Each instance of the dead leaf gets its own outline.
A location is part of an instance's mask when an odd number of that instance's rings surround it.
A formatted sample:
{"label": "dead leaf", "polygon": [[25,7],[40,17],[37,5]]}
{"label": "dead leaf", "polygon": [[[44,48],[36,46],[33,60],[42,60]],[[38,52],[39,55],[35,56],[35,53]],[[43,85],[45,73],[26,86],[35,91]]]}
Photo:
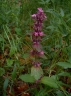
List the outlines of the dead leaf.
{"label": "dead leaf", "polygon": [[21,94],[22,93],[28,89],[28,84],[22,82],[18,82],[17,85],[14,86],[14,91],[15,95]]}
{"label": "dead leaf", "polygon": [[30,96],[30,94],[28,93],[24,93],[26,92],[22,93],[22,95],[20,96]]}

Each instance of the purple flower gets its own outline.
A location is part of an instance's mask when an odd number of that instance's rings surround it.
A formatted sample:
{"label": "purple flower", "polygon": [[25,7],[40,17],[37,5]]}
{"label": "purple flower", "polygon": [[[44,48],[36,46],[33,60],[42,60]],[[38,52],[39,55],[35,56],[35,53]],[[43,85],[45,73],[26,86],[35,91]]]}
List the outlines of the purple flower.
{"label": "purple flower", "polygon": [[33,32],[34,37],[35,36],[38,36],[39,35],[38,32]]}
{"label": "purple flower", "polygon": [[44,51],[40,51],[39,53],[41,55],[39,56],[44,55]]}
{"label": "purple flower", "polygon": [[39,12],[43,12],[42,8],[37,8]]}
{"label": "purple flower", "polygon": [[43,32],[39,32],[39,36],[42,36],[40,37],[44,36],[44,33]]}
{"label": "purple flower", "polygon": [[[43,8],[37,8],[38,12],[37,10],[37,13],[32,15],[32,18],[35,20],[33,28],[34,30],[34,32],[32,32],[32,38],[33,50],[35,49],[36,50],[40,52],[37,52],[38,53],[40,54],[37,54],[39,56],[44,54],[43,50],[42,52],[41,49],[42,48],[40,42],[42,40],[42,36],[44,36],[44,33],[42,32],[43,20],[46,19],[46,15],[45,15],[43,10],[41,9]],[[34,51],[33,54],[35,54],[36,55],[36,51],[35,53]]]}
{"label": "purple flower", "polygon": [[36,19],[36,14],[33,14],[32,17],[34,19]]}
{"label": "purple flower", "polygon": [[32,18],[39,21],[40,22],[42,22],[45,18],[46,20],[46,15],[45,15],[43,10],[41,9],[43,8],[38,8],[38,12],[37,13],[32,15]]}
{"label": "purple flower", "polygon": [[41,50],[37,51],[39,50],[31,50],[31,55],[33,56],[42,57],[44,55],[44,51],[39,51]]}
{"label": "purple flower", "polygon": [[36,63],[36,61],[32,63],[35,67],[39,67],[41,64],[38,60]]}
{"label": "purple flower", "polygon": [[39,52],[36,50],[31,50],[31,55],[33,56],[37,56],[38,57],[39,56]]}
{"label": "purple flower", "polygon": [[34,24],[34,27],[33,27],[35,31],[41,31],[42,29],[42,27],[38,25],[37,28]]}

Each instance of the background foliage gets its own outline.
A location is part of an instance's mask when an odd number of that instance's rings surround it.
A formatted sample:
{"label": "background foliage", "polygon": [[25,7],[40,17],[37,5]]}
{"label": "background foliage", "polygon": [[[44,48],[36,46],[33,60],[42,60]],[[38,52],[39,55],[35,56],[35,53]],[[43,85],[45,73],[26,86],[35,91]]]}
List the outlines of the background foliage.
{"label": "background foliage", "polygon": [[[71,0],[26,0],[0,0],[0,95],[7,96],[8,96],[8,93],[11,96],[70,96],[71,94]],[[36,12],[36,11],[38,7],[42,7],[47,16],[47,20],[44,23],[43,30],[46,35],[43,39],[42,43],[43,49],[45,53],[46,59],[41,59],[42,63],[42,67],[44,72],[44,76],[46,76],[40,81],[41,83],[37,84],[33,83],[27,83],[26,84],[22,81],[27,81],[30,77],[29,72],[30,74],[31,62],[31,58],[33,58],[29,56],[29,54],[31,47],[31,38],[28,34],[33,30],[32,28],[33,22],[31,18],[31,15]],[[22,74],[28,74],[23,77],[22,78]],[[31,76],[31,78],[29,81],[30,82],[31,80],[33,81],[34,80]],[[30,95],[23,95],[26,93],[23,92],[25,92]],[[22,89],[21,90],[17,88],[19,87]],[[22,87],[22,86],[24,86],[23,90]],[[28,78],[26,77],[29,76]],[[19,77],[20,75],[20,79]]]}

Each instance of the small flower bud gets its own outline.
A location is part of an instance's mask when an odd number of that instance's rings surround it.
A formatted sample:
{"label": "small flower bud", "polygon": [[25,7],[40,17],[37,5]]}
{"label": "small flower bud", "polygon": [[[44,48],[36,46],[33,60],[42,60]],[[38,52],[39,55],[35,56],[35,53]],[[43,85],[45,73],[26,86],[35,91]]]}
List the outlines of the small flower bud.
{"label": "small flower bud", "polygon": [[32,17],[34,19],[36,19],[36,14],[33,14]]}
{"label": "small flower bud", "polygon": [[38,32],[34,32],[33,34],[34,36],[38,36]]}
{"label": "small flower bud", "polygon": [[44,33],[43,32],[39,32],[39,36],[42,36],[40,37],[44,36]]}
{"label": "small flower bud", "polygon": [[42,51],[41,50],[40,55],[44,55],[44,51]]}
{"label": "small flower bud", "polygon": [[38,8],[39,13],[40,12],[43,12],[42,8]]}

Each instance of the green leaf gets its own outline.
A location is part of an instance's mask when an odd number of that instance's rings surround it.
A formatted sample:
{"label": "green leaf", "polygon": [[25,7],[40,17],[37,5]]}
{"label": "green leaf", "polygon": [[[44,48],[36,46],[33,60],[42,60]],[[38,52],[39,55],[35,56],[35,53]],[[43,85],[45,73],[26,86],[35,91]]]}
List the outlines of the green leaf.
{"label": "green leaf", "polygon": [[71,63],[65,62],[58,62],[57,65],[58,65],[64,68],[64,69],[71,68]]}
{"label": "green leaf", "polygon": [[16,70],[16,65],[15,63],[14,68],[12,74],[12,79],[14,80],[16,78],[16,74],[17,68]]}
{"label": "green leaf", "polygon": [[31,74],[23,74],[25,75],[20,75],[19,77],[22,81],[26,82],[30,82],[30,83],[35,81],[35,79],[32,75],[31,77]]}
{"label": "green leaf", "polygon": [[5,91],[8,85],[9,79],[7,77],[4,82],[3,90],[4,89]]}
{"label": "green leaf", "polygon": [[46,59],[48,58],[44,55],[39,57],[42,57],[40,58]]}
{"label": "green leaf", "polygon": [[58,76],[56,75],[52,75],[51,78],[55,80],[59,80]]}
{"label": "green leaf", "polygon": [[53,88],[58,88],[57,82],[58,83],[55,79],[53,79],[50,77],[48,77],[44,76],[41,80],[40,82]]}
{"label": "green leaf", "polygon": [[13,60],[9,58],[7,60],[6,58],[7,66],[11,67],[13,63],[14,60]]}
{"label": "green leaf", "polygon": [[0,76],[2,76],[5,72],[5,70],[4,69],[0,67]]}
{"label": "green leaf", "polygon": [[71,63],[71,57],[68,58],[70,59],[66,60],[70,63]]}
{"label": "green leaf", "polygon": [[4,41],[4,39],[0,34],[0,41]]}
{"label": "green leaf", "polygon": [[16,54],[14,53],[18,50],[13,46],[11,46],[9,55],[12,56],[14,54]]}
{"label": "green leaf", "polygon": [[38,3],[43,4],[48,4],[50,0],[45,0],[47,1],[42,0],[42,1]]}
{"label": "green leaf", "polygon": [[7,77],[4,82],[3,88],[4,92],[3,90],[3,96],[6,96],[6,89],[8,85],[9,81],[9,79]]}
{"label": "green leaf", "polygon": [[15,30],[18,36],[19,35],[21,34],[21,28],[17,28],[16,26]]}
{"label": "green leaf", "polygon": [[57,96],[65,96],[62,91],[58,90],[56,92]]}
{"label": "green leaf", "polygon": [[48,4],[50,0],[46,0],[46,1]]}
{"label": "green leaf", "polygon": [[29,57],[29,54],[27,53],[25,53],[21,56],[25,59]]}
{"label": "green leaf", "polygon": [[60,8],[60,12],[62,17],[64,17],[64,12],[62,8]]}
{"label": "green leaf", "polygon": [[62,72],[57,75],[59,76],[71,76],[71,74],[67,72]]}
{"label": "green leaf", "polygon": [[43,75],[43,71],[41,67],[34,67],[34,65],[31,69],[31,76],[35,76],[33,77],[37,80],[41,78],[40,77]]}

